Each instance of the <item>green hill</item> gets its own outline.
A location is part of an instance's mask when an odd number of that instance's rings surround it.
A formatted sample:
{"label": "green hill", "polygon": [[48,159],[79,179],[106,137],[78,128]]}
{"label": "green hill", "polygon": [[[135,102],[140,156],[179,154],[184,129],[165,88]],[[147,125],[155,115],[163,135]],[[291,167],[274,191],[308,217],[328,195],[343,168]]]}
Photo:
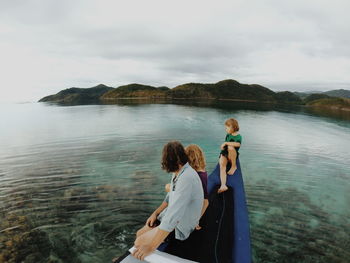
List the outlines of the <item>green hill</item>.
{"label": "green hill", "polygon": [[227,79],[214,83],[188,83],[177,86],[172,89],[165,87],[156,87],[145,85],[135,83],[114,88],[101,84],[95,87],[86,89],[74,88],[63,90],[56,94],[41,99],[40,102],[49,101],[70,104],[78,104],[104,102],[112,102],[116,100],[129,98],[134,99],[187,99],[196,100],[200,99],[223,100],[233,100],[271,103],[294,104],[303,104],[302,100],[296,95],[288,91],[282,92],[275,92],[267,88],[257,84],[242,84],[235,80],[231,79]]}
{"label": "green hill", "polygon": [[243,84],[231,79],[218,82],[214,84],[190,83],[180,85],[174,88],[168,92],[168,96],[175,98],[195,98],[218,99],[243,100],[257,101],[264,102],[277,102],[275,96],[274,92],[262,86],[254,84],[253,85]]}
{"label": "green hill", "polygon": [[311,94],[316,93],[314,92],[295,92],[297,91],[293,92],[293,94],[294,94],[301,98],[302,99],[303,99],[310,95]]}
{"label": "green hill", "polygon": [[102,95],[100,98],[103,101],[113,100],[123,98],[144,98],[142,97],[152,98],[156,97],[158,98],[162,98],[166,97],[166,94],[169,89],[170,88],[164,87],[156,88],[156,87],[145,85],[137,84],[133,83],[135,84],[124,85],[109,91]]}
{"label": "green hill", "polygon": [[307,103],[307,106],[316,107],[323,107],[336,110],[343,110],[350,111],[350,99],[344,98],[324,98],[322,99],[314,100],[310,102]]}
{"label": "green hill", "polygon": [[306,104],[317,100],[330,98],[331,97],[323,93],[316,93],[314,94],[309,95],[303,99],[304,103]]}
{"label": "green hill", "polygon": [[285,92],[277,92],[274,96],[276,100],[280,103],[297,104],[302,104],[302,102],[301,98],[297,95],[293,93],[288,91],[283,91]]}
{"label": "green hill", "polygon": [[273,103],[301,105],[304,104],[309,106],[330,107],[344,109],[348,108],[348,101],[340,99],[334,96],[346,98],[350,98],[350,91],[342,89],[316,93],[300,92],[291,92],[287,91],[281,92],[275,92],[267,88],[257,84],[244,84],[232,79],[228,79],[213,83],[188,83],[176,86],[172,90],[164,86],[160,87],[156,87],[134,83],[115,88],[100,84],[91,88],[77,88],[75,87],[63,90],[53,95],[47,96],[39,100],[39,102],[54,102],[64,104],[84,104],[106,102],[112,102],[121,99],[150,99],[154,100],[161,99],[187,99],[196,100],[200,99],[250,101],[254,102]]}
{"label": "green hill", "polygon": [[326,95],[329,97],[337,97],[350,98],[350,90],[338,89],[340,90],[332,90],[324,92],[319,91],[307,92],[293,92],[294,94],[299,96],[300,98],[304,100],[307,97],[314,94],[321,94]]}
{"label": "green hill", "polygon": [[100,98],[100,96],[107,92],[111,90],[113,90],[113,88],[102,84],[100,84],[96,86],[91,88],[75,88],[75,87],[63,90],[54,95],[47,96],[39,100],[39,102],[53,102],[67,104],[81,104],[98,102]]}
{"label": "green hill", "polygon": [[338,89],[340,90],[333,90],[325,92],[323,93],[325,94],[333,97],[337,97],[350,98],[350,90]]}
{"label": "green hill", "polygon": [[122,98],[151,98],[174,99],[208,99],[252,101],[261,102],[284,103],[288,103],[301,104],[302,102],[300,98],[290,92],[284,92],[276,93],[269,89],[260,85],[254,84],[250,85],[246,84],[242,84],[232,79],[228,79],[213,84],[195,83],[188,83],[177,86],[172,89],[165,88],[163,87],[159,88],[137,84],[133,84],[122,86],[108,92],[101,97],[101,101],[107,101],[116,100]]}

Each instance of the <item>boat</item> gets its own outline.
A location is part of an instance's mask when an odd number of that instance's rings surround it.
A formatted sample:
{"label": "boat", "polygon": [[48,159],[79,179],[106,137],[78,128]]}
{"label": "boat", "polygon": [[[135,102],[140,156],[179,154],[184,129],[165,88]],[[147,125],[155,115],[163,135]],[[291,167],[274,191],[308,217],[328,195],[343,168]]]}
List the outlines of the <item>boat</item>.
{"label": "boat", "polygon": [[[219,163],[208,177],[209,206],[201,221],[204,225],[203,230],[203,235],[199,238],[204,240],[204,246],[191,245],[194,251],[196,250],[204,254],[204,259],[196,261],[167,253],[167,244],[163,243],[155,252],[146,257],[144,261],[138,260],[131,255],[133,247],[115,262],[124,263],[137,263],[141,262],[158,263],[187,263],[191,262],[220,263],[232,262],[233,263],[252,263],[251,252],[250,229],[243,179],[239,159],[237,159],[237,169],[234,174],[227,176],[227,184],[229,190],[221,194],[217,194],[217,190],[220,185],[220,168]],[[196,241],[192,243],[198,244]],[[209,225],[209,228],[204,227]]]}
{"label": "boat", "polygon": [[[234,208],[233,219],[233,232],[232,255],[232,263],[252,263],[251,250],[250,229],[248,213],[246,198],[240,163],[238,158],[237,160],[237,169],[233,175],[227,177],[227,186],[233,188],[233,204]],[[208,194],[215,190],[218,185],[220,185],[220,168],[218,164],[213,171],[208,177]]]}

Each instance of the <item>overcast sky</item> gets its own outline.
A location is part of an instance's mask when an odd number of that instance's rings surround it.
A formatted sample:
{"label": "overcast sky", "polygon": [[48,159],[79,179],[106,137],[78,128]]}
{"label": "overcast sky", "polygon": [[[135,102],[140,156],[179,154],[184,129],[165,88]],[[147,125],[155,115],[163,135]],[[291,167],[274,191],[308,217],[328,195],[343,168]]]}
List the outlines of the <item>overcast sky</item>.
{"label": "overcast sky", "polygon": [[221,80],[231,78],[243,83],[255,83],[263,85],[273,90],[288,90],[292,91],[313,90],[350,89],[350,0],[344,0],[241,0],[217,1],[195,0],[137,0],[120,1],[86,0],[55,0],[0,0],[0,84],[1,94],[0,101],[36,101],[42,97],[73,86],[86,88],[102,83],[113,87],[133,83],[172,87],[189,82],[214,83]]}

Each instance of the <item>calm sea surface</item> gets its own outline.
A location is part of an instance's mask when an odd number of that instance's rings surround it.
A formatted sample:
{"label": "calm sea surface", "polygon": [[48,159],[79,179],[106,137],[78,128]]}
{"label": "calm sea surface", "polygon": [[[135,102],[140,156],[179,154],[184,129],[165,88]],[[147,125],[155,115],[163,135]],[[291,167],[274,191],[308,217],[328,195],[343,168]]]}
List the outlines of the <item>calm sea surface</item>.
{"label": "calm sea surface", "polygon": [[160,158],[163,145],[170,140],[179,140],[185,145],[192,143],[200,145],[205,152],[209,174],[216,164],[220,145],[225,138],[224,120],[232,116],[239,121],[243,138],[240,157],[248,204],[254,262],[350,262],[350,113],[318,112],[302,109],[271,108],[262,105],[225,103],[217,105],[146,104],[125,102],[117,105],[99,105],[63,106],[33,103],[0,105],[0,262],[109,262],[115,256],[121,254],[133,244],[135,230],[142,226],[148,216],[160,203],[164,196],[164,186],[171,177],[160,169]]}

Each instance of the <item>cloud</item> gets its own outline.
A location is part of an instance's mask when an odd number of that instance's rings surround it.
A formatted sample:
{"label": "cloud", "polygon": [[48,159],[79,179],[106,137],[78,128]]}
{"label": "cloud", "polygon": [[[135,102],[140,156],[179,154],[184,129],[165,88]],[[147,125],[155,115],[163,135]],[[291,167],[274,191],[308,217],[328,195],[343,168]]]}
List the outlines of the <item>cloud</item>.
{"label": "cloud", "polygon": [[258,83],[277,90],[289,90],[350,88],[350,51],[348,47],[350,43],[349,27],[350,23],[347,13],[350,7],[350,2],[342,0],[279,1],[275,0],[256,1],[201,1],[197,0],[189,1],[135,1],[51,1],[30,0],[26,1],[13,0],[0,2],[0,60],[2,100],[36,100],[44,96],[72,86],[88,87],[101,83],[114,86],[137,82],[151,85],[172,87],[187,82],[215,82],[230,77],[244,83]]}

